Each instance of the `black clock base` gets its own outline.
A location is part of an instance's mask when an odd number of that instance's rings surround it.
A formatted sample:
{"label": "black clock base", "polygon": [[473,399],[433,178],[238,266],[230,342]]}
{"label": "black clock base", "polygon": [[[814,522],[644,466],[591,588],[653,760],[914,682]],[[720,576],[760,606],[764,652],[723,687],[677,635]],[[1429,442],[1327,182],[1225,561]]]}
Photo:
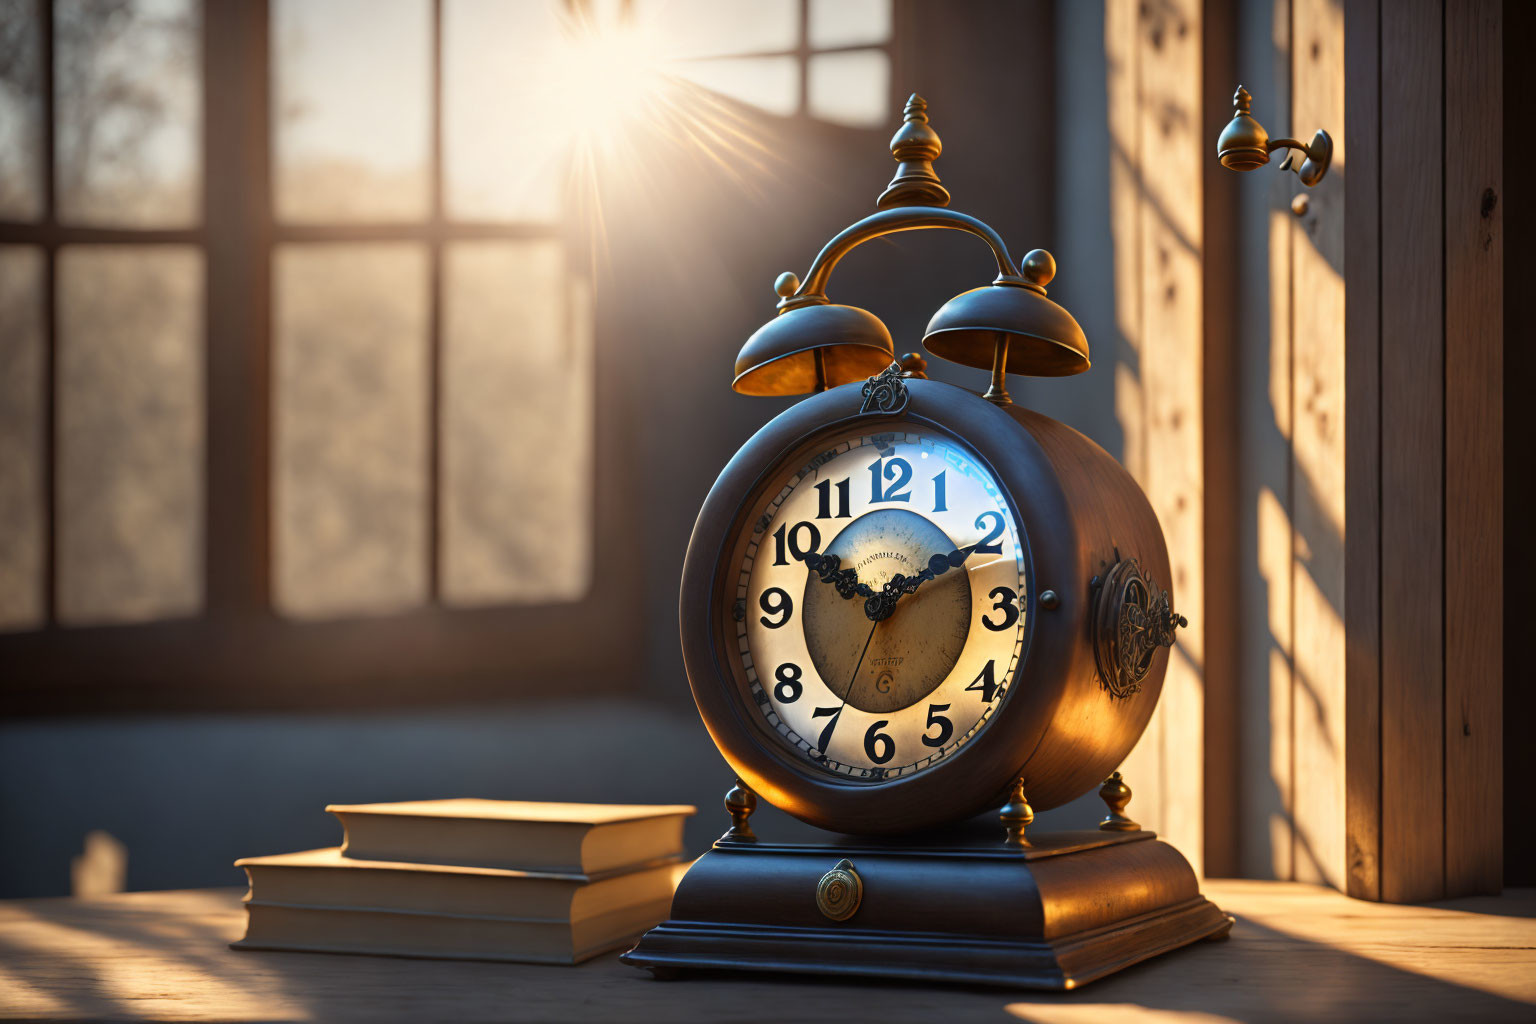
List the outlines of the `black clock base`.
{"label": "black clock base", "polygon": [[1200,895],[1194,873],[1181,855],[1148,831],[1032,833],[1028,850],[1006,849],[998,839],[848,840],[820,845],[784,845],[722,840],[691,867],[678,888],[670,920],[647,933],[623,961],[668,977],[701,970],[766,971],[920,980],[1060,990],[1074,988],[1133,964],[1200,940],[1225,937],[1234,920]]}

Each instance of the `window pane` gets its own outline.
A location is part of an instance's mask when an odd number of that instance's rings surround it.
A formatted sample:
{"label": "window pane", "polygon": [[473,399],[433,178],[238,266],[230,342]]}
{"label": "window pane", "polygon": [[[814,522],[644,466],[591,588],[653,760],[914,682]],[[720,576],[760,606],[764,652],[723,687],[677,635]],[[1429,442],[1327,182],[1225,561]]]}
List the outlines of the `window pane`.
{"label": "window pane", "polygon": [[202,534],[204,423],[202,294],[203,270],[200,253],[180,246],[67,247],[59,253],[58,445],[59,527],[58,599],[60,621],[72,624],[142,621],[197,613],[202,604]]}
{"label": "window pane", "polygon": [[45,619],[43,577],[44,525],[43,462],[44,383],[42,369],[43,256],[40,249],[0,246],[0,630],[23,629],[41,625]]}
{"label": "window pane", "polygon": [[43,212],[42,163],[40,38],[37,0],[0,0],[0,219],[33,220],[40,218]]}
{"label": "window pane", "polygon": [[560,5],[550,0],[450,0],[444,11],[444,102],[445,198],[450,215],[458,219],[552,221],[560,216],[567,144],[573,133],[561,57],[571,57],[560,16]]}
{"label": "window pane", "polygon": [[661,57],[673,59],[734,54],[794,50],[799,42],[799,0],[750,0],[746,2],[721,3],[717,0],[636,0],[634,6],[636,22],[642,35],[655,40]]}
{"label": "window pane", "polygon": [[275,603],[282,612],[299,618],[386,612],[420,604],[426,596],[427,422],[427,260],[421,247],[406,244],[284,246],[276,252],[274,280],[275,410],[274,493]]}
{"label": "window pane", "polygon": [[430,6],[426,0],[274,0],[273,15],[275,205],[279,219],[291,222],[399,221],[425,218],[429,208]]}
{"label": "window pane", "polygon": [[580,598],[589,584],[592,525],[592,327],[589,288],[566,270],[564,249],[557,241],[456,243],[447,250],[443,414],[443,598],[450,604],[471,605],[510,601],[545,601]]}
{"label": "window pane", "polygon": [[679,64],[674,69],[679,75],[710,90],[781,116],[789,116],[797,111],[799,103],[798,61],[792,57],[709,60]]}
{"label": "window pane", "polygon": [[200,8],[191,0],[60,0],[55,4],[57,128],[57,185],[60,218],[69,222],[119,226],[172,227],[197,223],[201,198]]}
{"label": "window pane", "polygon": [[808,26],[808,42],[813,49],[864,44],[883,44],[891,38],[891,0],[810,0]]}
{"label": "window pane", "polygon": [[883,51],[871,50],[814,56],[810,58],[808,72],[808,108],[812,117],[835,123],[857,127],[877,127],[887,124],[889,111],[890,72],[888,56]]}

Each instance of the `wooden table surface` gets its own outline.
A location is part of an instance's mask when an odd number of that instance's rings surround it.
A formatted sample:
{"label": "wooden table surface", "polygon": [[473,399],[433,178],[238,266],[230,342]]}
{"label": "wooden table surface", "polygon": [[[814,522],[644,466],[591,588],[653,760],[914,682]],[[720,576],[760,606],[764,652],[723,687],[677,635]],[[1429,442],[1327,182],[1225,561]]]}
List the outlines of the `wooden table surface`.
{"label": "wooden table surface", "polygon": [[968,1020],[1062,1022],[1373,1020],[1536,1020],[1536,889],[1427,906],[1393,906],[1352,901],[1330,890],[1290,883],[1209,881],[1205,893],[1238,919],[1228,943],[1206,943],[1145,963],[1075,992],[1058,994],[744,975],[660,982],[607,956],[572,968],[306,954],[235,952],[226,947],[244,931],[239,890],[139,893],[89,900],[0,901],[0,1015],[50,1019],[517,1021],[689,1021],[904,1022],[939,1024]]}

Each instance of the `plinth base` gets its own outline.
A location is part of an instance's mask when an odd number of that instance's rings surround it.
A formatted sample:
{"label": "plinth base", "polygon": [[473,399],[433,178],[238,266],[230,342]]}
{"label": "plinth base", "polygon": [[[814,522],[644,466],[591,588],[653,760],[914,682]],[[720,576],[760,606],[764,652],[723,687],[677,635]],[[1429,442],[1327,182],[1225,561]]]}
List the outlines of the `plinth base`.
{"label": "plinth base", "polygon": [[[899,978],[1059,990],[1074,988],[1135,963],[1202,939],[1226,937],[1233,920],[1200,895],[1195,875],[1182,855],[1149,832],[1096,832],[1030,833],[1030,849],[1006,849],[998,836],[937,841],[853,839],[821,845],[787,845],[721,840],[688,870],[674,897],[671,919],[646,934],[622,960],[662,975],[698,970],[740,970]],[[832,920],[816,898],[819,882],[847,859],[862,891],[855,911],[844,920]]]}

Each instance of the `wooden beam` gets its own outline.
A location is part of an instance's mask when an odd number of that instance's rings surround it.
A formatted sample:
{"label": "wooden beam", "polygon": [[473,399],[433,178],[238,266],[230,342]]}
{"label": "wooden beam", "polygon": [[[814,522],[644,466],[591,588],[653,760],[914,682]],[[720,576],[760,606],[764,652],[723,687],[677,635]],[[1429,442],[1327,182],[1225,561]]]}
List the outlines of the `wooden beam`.
{"label": "wooden beam", "polygon": [[1382,560],[1382,898],[1396,903],[1438,899],[1444,894],[1444,654],[1443,621],[1444,549],[1443,488],[1444,357],[1443,94],[1443,9],[1440,0],[1401,0],[1381,6],[1381,206],[1391,215],[1381,218],[1382,451],[1381,536]]}
{"label": "wooden beam", "polygon": [[[1209,156],[1202,161],[1202,360],[1204,525],[1205,659],[1203,678],[1203,793],[1204,868],[1207,876],[1231,876],[1239,874],[1240,798],[1239,738],[1241,730],[1239,710],[1240,563],[1239,520],[1241,501],[1239,431],[1239,276],[1238,177]],[[1230,110],[1230,92],[1237,79],[1237,33],[1235,5],[1231,0],[1205,0],[1202,13],[1202,75],[1200,124],[1218,123]]]}
{"label": "wooden beam", "polygon": [[1293,0],[1291,41],[1292,103],[1286,134],[1308,141],[1320,126],[1335,136],[1334,171],[1310,190],[1293,181],[1289,189],[1306,200],[1305,213],[1289,215],[1293,304],[1291,324],[1291,443],[1292,607],[1293,879],[1345,886],[1345,672],[1343,539],[1345,528],[1345,370],[1344,191],[1347,172],[1344,96],[1344,14],[1334,0]]}
{"label": "wooden beam", "polygon": [[1499,892],[1502,884],[1503,488],[1503,349],[1502,12],[1498,0],[1481,0],[1447,6],[1445,25],[1445,467],[1445,883],[1448,896]]}
{"label": "wooden beam", "polygon": [[1344,173],[1345,209],[1345,389],[1346,528],[1344,542],[1346,659],[1346,713],[1345,752],[1347,893],[1360,899],[1380,900],[1381,750],[1380,488],[1381,426],[1380,366],[1381,268],[1380,233],[1380,0],[1350,0],[1345,9],[1345,55],[1346,77],[1344,137],[1350,157]]}
{"label": "wooden beam", "polygon": [[212,617],[269,613],[269,477],[268,446],[271,398],[268,351],[268,251],[263,233],[269,223],[268,58],[268,3],[258,0],[248,4],[208,5],[203,14],[204,154],[204,226],[206,241],[206,540],[206,609]]}

